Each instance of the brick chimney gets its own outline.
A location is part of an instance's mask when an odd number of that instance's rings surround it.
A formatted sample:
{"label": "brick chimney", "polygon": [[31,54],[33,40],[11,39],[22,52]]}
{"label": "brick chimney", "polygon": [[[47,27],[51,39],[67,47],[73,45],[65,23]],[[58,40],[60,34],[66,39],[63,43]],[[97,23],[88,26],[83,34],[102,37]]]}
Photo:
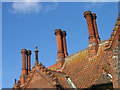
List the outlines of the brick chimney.
{"label": "brick chimney", "polygon": [[57,42],[58,52],[57,51],[58,60],[55,62],[60,64],[60,67],[62,67],[64,63],[65,59],[64,60],[65,57],[63,47],[62,33],[61,29],[56,29],[55,32]]}
{"label": "brick chimney", "polygon": [[93,23],[93,17],[91,12],[90,11],[86,11],[85,13],[84,11],[84,16],[86,19],[88,27],[89,39],[89,56],[93,56],[97,53],[98,45],[97,46],[98,43],[96,37],[95,31]]}
{"label": "brick chimney", "polygon": [[93,23],[95,31],[96,38],[98,43],[100,43],[100,37],[99,37],[97,25],[96,20],[97,17],[95,13],[91,14],[93,15]]}
{"label": "brick chimney", "polygon": [[36,59],[35,64],[38,64],[39,63],[38,58],[38,53],[39,51],[37,46],[35,52],[35,57]]}
{"label": "brick chimney", "polygon": [[31,70],[31,50],[27,50],[27,66],[28,74]]}
{"label": "brick chimney", "polygon": [[66,35],[66,31],[62,31],[62,36],[63,44],[64,54],[66,58],[68,55],[67,50],[66,37],[67,33]]}
{"label": "brick chimney", "polygon": [[26,58],[27,50],[26,49],[22,49],[21,51],[22,55],[22,74],[27,74],[27,70],[26,63]]}

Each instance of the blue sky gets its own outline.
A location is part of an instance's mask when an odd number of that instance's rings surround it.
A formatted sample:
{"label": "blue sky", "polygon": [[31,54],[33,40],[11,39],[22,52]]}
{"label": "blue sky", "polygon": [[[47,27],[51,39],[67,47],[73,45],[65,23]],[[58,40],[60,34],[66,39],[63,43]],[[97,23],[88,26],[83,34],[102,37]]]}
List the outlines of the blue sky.
{"label": "blue sky", "polygon": [[57,58],[57,49],[56,38],[54,34],[54,30],[57,29],[61,28],[63,30],[67,31],[67,42],[68,54],[70,55],[75,53],[86,48],[88,45],[88,31],[86,21],[83,15],[84,12],[88,10],[92,11],[92,12],[97,14],[97,23],[99,31],[99,34],[102,41],[109,38],[112,31],[118,15],[118,9],[117,2],[112,3],[108,2],[104,3],[89,2],[82,3],[84,2],[78,2],[72,3],[74,2],[49,3],[37,3],[39,2],[33,3],[20,3],[4,2],[2,6],[2,59],[2,87],[5,88],[10,88],[13,86],[15,77],[18,81],[20,74],[21,76],[21,55],[20,50],[26,48],[24,49],[28,49],[32,51],[32,56],[31,58],[33,67],[35,60],[35,55],[34,51],[36,46],[38,46],[39,50],[39,61],[43,63],[46,67],[48,67],[54,64]]}

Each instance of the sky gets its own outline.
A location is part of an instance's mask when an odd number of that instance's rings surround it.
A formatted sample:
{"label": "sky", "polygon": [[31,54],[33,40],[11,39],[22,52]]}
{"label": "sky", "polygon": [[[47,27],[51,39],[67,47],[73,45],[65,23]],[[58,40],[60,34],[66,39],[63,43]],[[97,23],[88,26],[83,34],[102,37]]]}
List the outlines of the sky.
{"label": "sky", "polygon": [[30,50],[32,51],[31,60],[31,66],[33,66],[35,62],[35,47],[38,46],[39,52],[39,62],[40,62],[47,67],[48,67],[56,63],[57,55],[57,49],[56,38],[54,34],[54,30],[57,29],[61,29],[66,31],[67,33],[66,40],[67,38],[67,44],[68,54],[71,55],[77,52],[87,48],[88,44],[88,30],[87,26],[86,21],[83,14],[84,12],[89,10],[93,13],[97,13],[97,22],[99,33],[99,35],[102,41],[108,39],[110,36],[114,27],[114,25],[118,16],[118,3],[116,2],[33,2],[3,2],[2,5],[2,88],[9,88],[13,87],[15,77],[18,81],[21,74],[21,62],[22,64],[21,57],[21,49],[25,49]]}

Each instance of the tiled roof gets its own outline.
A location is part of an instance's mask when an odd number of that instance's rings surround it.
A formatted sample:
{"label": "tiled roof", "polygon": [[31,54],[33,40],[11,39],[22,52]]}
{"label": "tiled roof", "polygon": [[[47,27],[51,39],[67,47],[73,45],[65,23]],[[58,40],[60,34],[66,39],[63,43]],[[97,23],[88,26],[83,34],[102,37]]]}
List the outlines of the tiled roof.
{"label": "tiled roof", "polygon": [[[64,87],[70,88],[70,86],[67,81],[66,78],[66,74],[63,72],[58,71],[49,69],[45,67],[45,66],[40,63],[38,65],[34,65],[34,66],[30,74],[29,73],[29,77],[26,79],[26,83],[22,86],[19,87],[34,88],[32,87],[41,88],[47,88],[45,87],[50,88],[55,88],[54,84],[55,85],[56,84],[61,85],[59,86],[66,88]],[[43,85],[38,84],[40,83]]]}
{"label": "tiled roof", "polygon": [[83,58],[79,58],[80,57],[78,54],[78,58],[68,61],[70,60],[68,60],[65,65],[62,71],[67,73],[67,74],[71,79],[78,89],[79,88],[87,88],[91,86],[91,85],[95,83],[96,79],[103,73],[103,71],[102,67],[104,67],[106,63],[102,58],[104,58],[104,55],[100,56],[93,57],[91,58],[87,58],[87,56],[82,59]]}
{"label": "tiled roof", "polygon": [[55,64],[49,67],[48,68],[48,69],[57,70],[58,67],[59,69],[59,65],[57,64]]}
{"label": "tiled roof", "polygon": [[[107,40],[104,41],[99,44],[99,47],[97,55],[94,56],[89,58],[88,55],[88,48],[74,54],[70,56],[69,56],[65,59],[65,63],[62,69],[61,70],[61,71],[66,73],[66,75],[68,75],[77,88],[87,88],[96,83],[96,81],[104,72],[103,68],[107,63],[106,59],[105,61],[104,59],[106,55],[106,58],[108,58],[107,55],[104,50],[106,49],[106,45],[109,44],[109,41]],[[56,65],[53,65],[51,69],[55,69],[56,67]]]}

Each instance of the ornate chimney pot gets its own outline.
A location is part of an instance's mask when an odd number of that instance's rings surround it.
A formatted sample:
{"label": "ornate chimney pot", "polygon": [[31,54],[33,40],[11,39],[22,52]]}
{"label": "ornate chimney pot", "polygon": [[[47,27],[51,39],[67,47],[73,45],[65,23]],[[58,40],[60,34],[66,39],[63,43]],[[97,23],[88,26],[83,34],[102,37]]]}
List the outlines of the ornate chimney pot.
{"label": "ornate chimney pot", "polygon": [[38,53],[39,51],[37,45],[36,48],[35,53],[35,57],[36,59],[35,64],[38,64],[39,63],[38,58]]}

